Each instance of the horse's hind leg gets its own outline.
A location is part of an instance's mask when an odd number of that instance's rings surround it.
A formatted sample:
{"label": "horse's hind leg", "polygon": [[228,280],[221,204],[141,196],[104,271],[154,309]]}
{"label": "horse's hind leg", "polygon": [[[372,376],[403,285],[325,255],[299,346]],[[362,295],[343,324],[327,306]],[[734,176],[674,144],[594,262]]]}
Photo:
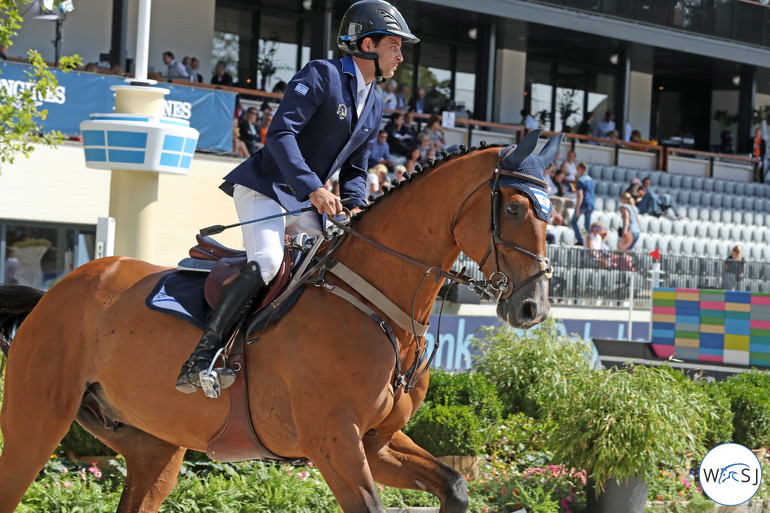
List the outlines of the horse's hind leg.
{"label": "horse's hind leg", "polygon": [[12,352],[6,374],[4,396],[0,418],[4,444],[0,458],[0,513],[12,513],[22,499],[28,488],[49,459],[66,433],[78,410],[84,391],[73,384],[74,379],[69,382],[59,373],[40,368],[39,362],[32,361],[27,367],[22,366],[21,354]]}
{"label": "horse's hind leg", "polygon": [[398,488],[424,490],[438,497],[441,504],[440,513],[464,513],[468,506],[468,495],[465,479],[455,470],[439,461],[417,445],[408,437],[399,430],[386,443],[376,438],[364,440],[368,461],[374,480],[385,485]]}
{"label": "horse's hind leg", "polygon": [[102,423],[100,418],[91,415],[89,411],[82,411],[78,419],[85,428],[101,439],[110,447],[124,456],[127,468],[127,476],[117,513],[156,513],[162,503],[168,496],[174,487],[186,449],[163,441],[143,431],[131,426],[121,424],[115,427],[109,428]]}

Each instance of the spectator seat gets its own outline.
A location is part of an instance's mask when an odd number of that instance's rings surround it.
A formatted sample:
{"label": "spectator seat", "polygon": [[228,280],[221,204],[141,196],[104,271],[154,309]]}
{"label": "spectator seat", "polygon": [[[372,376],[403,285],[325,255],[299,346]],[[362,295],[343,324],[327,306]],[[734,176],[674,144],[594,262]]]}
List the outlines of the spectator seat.
{"label": "spectator seat", "polygon": [[734,194],[742,196],[746,194],[746,190],[745,183],[741,182],[736,182],[734,186]]}
{"label": "spectator seat", "polygon": [[697,191],[702,191],[704,188],[704,184],[707,178],[703,177],[694,177],[692,183],[692,190]]}
{"label": "spectator seat", "polygon": [[596,184],[596,189],[595,191],[597,195],[605,196],[608,195],[609,187],[609,182],[608,182],[604,180],[598,180]]}
{"label": "spectator seat", "polygon": [[609,212],[613,212],[617,211],[618,201],[617,197],[606,197],[604,203],[604,210]]}
{"label": "spectator seat", "polygon": [[705,223],[709,222],[711,217],[710,212],[711,214],[711,209],[702,207],[699,211],[697,220],[701,222]]}
{"label": "spectator seat", "polygon": [[682,221],[672,222],[672,233],[675,235],[679,236],[683,236],[684,232],[685,222]]}
{"label": "spectator seat", "polygon": [[746,207],[744,207],[744,202],[745,198],[742,196],[738,195],[734,195],[733,197],[732,195],[732,208],[735,210],[742,210]]}
{"label": "spectator seat", "polygon": [[707,236],[710,238],[714,239],[718,238],[719,234],[719,225],[715,223],[709,223],[707,226]]}
{"label": "spectator seat", "polygon": [[688,190],[688,191],[693,189],[693,177],[689,175],[687,175],[682,178],[680,187],[683,189]]}
{"label": "spectator seat", "polygon": [[595,198],[595,211],[604,210],[604,197],[601,195],[597,194]]}
{"label": "spectator seat", "polygon": [[714,180],[710,178],[705,178],[704,177],[703,182],[702,190],[706,192],[713,192],[714,190]]}
{"label": "spectator seat", "polygon": [[720,194],[725,192],[725,181],[717,179],[715,179],[714,182],[714,192],[719,193],[721,193]]}
{"label": "spectator seat", "polygon": [[679,174],[672,174],[671,177],[669,186],[678,190],[681,186],[683,176]]}
{"label": "spectator seat", "polygon": [[689,237],[695,237],[696,227],[699,224],[698,221],[691,221],[684,223],[684,234]]}
{"label": "spectator seat", "polygon": [[735,220],[736,214],[739,214],[739,211],[734,211],[727,209],[721,210],[721,221],[724,223],[728,223],[732,222],[740,225],[740,220],[737,221]]}
{"label": "spectator seat", "polygon": [[667,172],[661,172],[660,175],[659,183],[658,185],[666,187],[670,186],[671,182],[671,174]]}
{"label": "spectator seat", "polygon": [[709,223],[699,223],[696,225],[695,232],[696,236],[699,237],[704,238],[708,236],[708,229]]}
{"label": "spectator seat", "polygon": [[724,192],[727,194],[734,194],[735,192],[735,182],[730,180],[727,180],[724,182],[725,186]]}
{"label": "spectator seat", "polygon": [[714,194],[711,198],[711,207],[722,207],[731,208],[732,198],[723,194]]}

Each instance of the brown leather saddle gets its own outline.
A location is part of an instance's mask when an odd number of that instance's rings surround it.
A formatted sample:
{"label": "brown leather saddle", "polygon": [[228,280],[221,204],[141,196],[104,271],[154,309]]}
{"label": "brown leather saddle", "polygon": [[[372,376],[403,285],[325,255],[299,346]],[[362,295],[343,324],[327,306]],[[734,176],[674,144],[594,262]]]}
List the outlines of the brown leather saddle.
{"label": "brown leather saddle", "polygon": [[[287,461],[284,457],[275,454],[265,447],[259,438],[252,424],[249,409],[248,388],[244,346],[247,333],[238,333],[227,359],[229,367],[236,371],[238,376],[233,384],[228,388],[230,405],[228,417],[218,433],[209,441],[206,452],[213,459],[220,461],[239,461],[257,459],[263,459],[277,461]],[[247,261],[246,252],[235,250],[222,245],[210,238],[196,235],[197,245],[188,250],[191,258],[216,262],[205,283],[204,289],[207,302],[213,309],[221,297],[224,288],[234,276],[238,274]],[[277,297],[292,277],[292,270],[294,259],[294,250],[287,237],[284,258],[277,276],[271,281],[257,300],[249,315],[257,311]]]}
{"label": "brown leather saddle", "polygon": [[[208,237],[196,236],[197,245],[189,249],[189,256],[194,259],[217,262],[205,282],[204,290],[206,301],[213,309],[220,299],[225,287],[243,267],[247,262],[246,252],[229,248]],[[287,235],[283,261],[277,275],[266,287],[254,303],[251,313],[256,312],[277,297],[292,277],[292,268],[294,260],[294,250],[290,243],[290,239]]]}

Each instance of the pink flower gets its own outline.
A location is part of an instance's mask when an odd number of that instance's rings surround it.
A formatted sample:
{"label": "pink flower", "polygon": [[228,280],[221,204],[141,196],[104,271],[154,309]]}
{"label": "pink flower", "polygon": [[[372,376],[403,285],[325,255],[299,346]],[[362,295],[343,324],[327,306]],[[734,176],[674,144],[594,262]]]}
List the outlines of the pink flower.
{"label": "pink flower", "polygon": [[67,488],[69,488],[73,485],[69,482],[64,482],[64,486]]}
{"label": "pink flower", "polygon": [[98,479],[102,478],[102,472],[98,471],[94,472],[94,477],[96,477]]}
{"label": "pink flower", "polygon": [[681,480],[685,485],[688,489],[690,487],[690,483],[689,482],[687,479],[682,478]]}
{"label": "pink flower", "polygon": [[59,487],[61,486],[59,482],[54,482],[54,486]]}
{"label": "pink flower", "polygon": [[65,467],[62,467],[61,469],[61,473],[67,473],[68,471],[69,470]]}

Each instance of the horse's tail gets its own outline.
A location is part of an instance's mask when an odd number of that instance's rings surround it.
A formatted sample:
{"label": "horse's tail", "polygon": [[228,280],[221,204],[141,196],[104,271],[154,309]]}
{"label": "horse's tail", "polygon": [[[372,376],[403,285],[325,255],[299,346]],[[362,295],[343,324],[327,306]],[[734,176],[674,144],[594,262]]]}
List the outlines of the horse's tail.
{"label": "horse's tail", "polygon": [[16,329],[42,298],[44,291],[35,288],[17,285],[0,285],[0,349],[7,356],[11,340]]}

